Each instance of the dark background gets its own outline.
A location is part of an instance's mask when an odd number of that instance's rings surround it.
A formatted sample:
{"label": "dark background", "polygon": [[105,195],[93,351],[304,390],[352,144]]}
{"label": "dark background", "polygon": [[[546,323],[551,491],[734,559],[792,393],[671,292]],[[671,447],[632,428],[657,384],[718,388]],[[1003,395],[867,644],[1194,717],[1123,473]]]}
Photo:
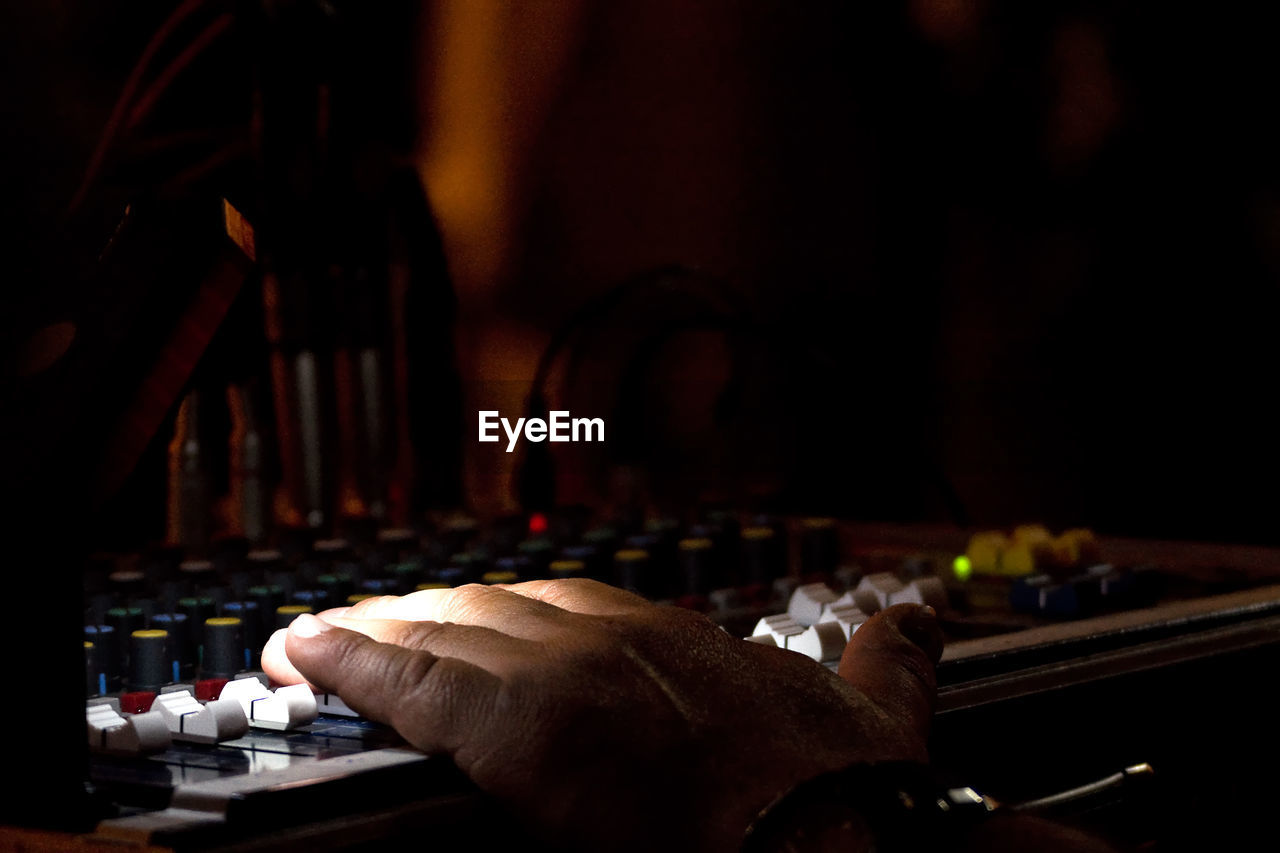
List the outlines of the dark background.
{"label": "dark background", "polygon": [[[1279,462],[1273,404],[1280,266],[1280,197],[1276,167],[1274,16],[1255,7],[995,0],[914,0],[897,3],[565,2],[537,14],[498,3],[422,5],[412,27],[384,27],[384,36],[419,55],[368,100],[421,129],[419,141],[392,140],[421,161],[457,286],[465,413],[521,399],[540,348],[582,302],[660,264],[690,266],[660,293],[646,291],[590,325],[574,345],[576,372],[557,377],[557,398],[576,411],[607,414],[614,442],[561,458],[562,496],[607,501],[613,461],[645,471],[658,503],[766,492],[782,507],[867,518],[1092,526],[1103,533],[1275,543]],[[6,363],[17,364],[31,330],[64,318],[92,326],[80,273],[112,220],[108,214],[68,231],[61,218],[130,65],[173,3],[52,3],[1,12],[4,281],[0,320]],[[247,92],[233,38],[185,75],[149,129],[241,121]],[[509,506],[511,462],[479,454],[467,430],[460,452],[469,460],[468,501],[484,510]],[[42,412],[20,407],[32,381],[6,373],[5,418],[23,427],[6,437],[6,467],[40,471],[25,437]],[[115,193],[151,177],[124,169],[110,174],[94,202],[109,210]],[[488,183],[501,190],[472,205],[465,192]],[[141,336],[165,319],[133,319]],[[371,61],[384,53],[371,41],[360,48]],[[150,162],[138,138],[131,162]],[[74,400],[81,388],[50,390]]]}

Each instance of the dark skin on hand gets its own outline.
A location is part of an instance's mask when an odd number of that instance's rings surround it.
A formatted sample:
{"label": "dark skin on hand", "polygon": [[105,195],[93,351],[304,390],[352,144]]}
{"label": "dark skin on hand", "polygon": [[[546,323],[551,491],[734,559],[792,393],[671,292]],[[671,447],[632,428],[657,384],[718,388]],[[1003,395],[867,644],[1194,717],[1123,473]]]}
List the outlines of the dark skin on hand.
{"label": "dark skin on hand", "polygon": [[[933,609],[907,605],[891,607],[864,623],[845,648],[838,675],[800,654],[737,639],[692,611],[657,605],[622,590],[585,579],[421,591],[402,597],[379,597],[299,619],[270,639],[263,653],[263,669],[280,684],[308,682],[317,689],[335,693],[365,717],[392,725],[408,742],[427,752],[447,754],[476,785],[510,807],[536,834],[569,849],[730,851],[739,848],[746,828],[762,808],[799,781],[858,762],[926,759],[925,743],[935,690],[934,669],[943,639]],[[1034,825],[1030,830],[1042,846],[1049,840]]]}

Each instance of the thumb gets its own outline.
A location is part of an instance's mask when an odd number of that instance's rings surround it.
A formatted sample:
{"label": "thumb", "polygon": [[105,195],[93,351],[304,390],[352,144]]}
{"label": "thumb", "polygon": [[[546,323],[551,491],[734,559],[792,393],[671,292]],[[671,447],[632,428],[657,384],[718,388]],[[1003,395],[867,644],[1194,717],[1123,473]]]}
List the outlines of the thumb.
{"label": "thumb", "polygon": [[943,639],[936,612],[930,607],[902,603],[886,609],[871,618],[855,631],[841,658],[839,675],[865,694],[894,717],[906,723],[923,738],[927,737],[936,691],[935,665],[941,656]]}

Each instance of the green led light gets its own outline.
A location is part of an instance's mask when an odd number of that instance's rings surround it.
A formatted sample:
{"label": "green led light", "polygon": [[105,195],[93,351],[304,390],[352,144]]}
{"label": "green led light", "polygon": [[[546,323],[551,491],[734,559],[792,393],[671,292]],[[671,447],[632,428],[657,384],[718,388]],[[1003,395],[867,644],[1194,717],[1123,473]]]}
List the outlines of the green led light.
{"label": "green led light", "polygon": [[969,580],[973,571],[972,563],[966,555],[958,555],[953,562],[953,571],[956,578],[963,582]]}

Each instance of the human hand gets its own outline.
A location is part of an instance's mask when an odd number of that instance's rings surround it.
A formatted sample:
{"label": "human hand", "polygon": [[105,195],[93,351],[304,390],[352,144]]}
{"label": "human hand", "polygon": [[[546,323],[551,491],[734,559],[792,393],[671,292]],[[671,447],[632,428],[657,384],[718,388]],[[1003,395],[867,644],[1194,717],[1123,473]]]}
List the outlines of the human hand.
{"label": "human hand", "polygon": [[415,747],[448,755],[478,786],[502,801],[535,830],[564,846],[582,848],[735,850],[754,815],[794,782],[859,761],[924,760],[941,636],[933,610],[909,605],[892,607],[864,623],[845,650],[838,676],[804,656],[731,637],[699,613],[653,604],[627,592],[591,581],[568,580],[423,591],[402,597],[379,597],[298,620],[272,637],[262,655],[265,671],[279,683],[309,682],[317,689],[336,693],[359,713],[391,725]]}

